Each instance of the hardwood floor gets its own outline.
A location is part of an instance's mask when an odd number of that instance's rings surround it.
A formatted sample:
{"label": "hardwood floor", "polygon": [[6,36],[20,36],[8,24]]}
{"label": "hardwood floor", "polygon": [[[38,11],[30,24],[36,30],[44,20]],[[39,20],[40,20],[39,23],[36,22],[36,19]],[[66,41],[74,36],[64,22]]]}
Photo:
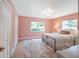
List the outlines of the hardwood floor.
{"label": "hardwood floor", "polygon": [[56,53],[55,55],[53,48],[49,47],[48,45],[43,42],[42,41],[41,37],[40,39],[35,39],[27,40],[19,41],[19,42],[16,49],[15,50],[12,56],[12,58],[55,58],[56,57]]}

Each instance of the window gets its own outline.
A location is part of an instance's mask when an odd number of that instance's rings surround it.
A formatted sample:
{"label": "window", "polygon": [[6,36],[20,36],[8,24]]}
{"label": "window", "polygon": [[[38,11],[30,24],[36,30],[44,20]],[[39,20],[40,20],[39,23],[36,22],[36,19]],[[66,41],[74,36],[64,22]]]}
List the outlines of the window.
{"label": "window", "polygon": [[63,21],[62,24],[62,29],[77,29],[77,23],[78,25],[77,20],[66,20],[68,21]]}
{"label": "window", "polygon": [[45,23],[43,22],[31,22],[31,31],[34,32],[44,32],[45,30]]}

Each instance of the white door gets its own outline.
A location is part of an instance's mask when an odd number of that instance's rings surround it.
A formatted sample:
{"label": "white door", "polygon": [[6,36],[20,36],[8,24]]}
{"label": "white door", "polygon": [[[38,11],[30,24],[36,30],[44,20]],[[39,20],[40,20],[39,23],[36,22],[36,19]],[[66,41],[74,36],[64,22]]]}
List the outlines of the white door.
{"label": "white door", "polygon": [[[2,21],[3,23],[2,17],[3,13],[2,12],[2,7],[3,9],[1,2],[1,0],[0,1],[0,48],[3,47],[3,37],[2,26]],[[0,57],[3,57],[3,51],[0,51]]]}
{"label": "white door", "polygon": [[11,12],[13,11],[11,10],[9,10],[10,5],[9,7],[6,1],[5,3],[6,0],[0,0],[0,47],[1,47],[5,48],[3,52],[0,52],[0,57],[11,57],[12,54],[16,46],[18,38],[18,20],[17,16],[18,18],[17,13],[16,15],[15,13],[16,17],[13,17]]}
{"label": "white door", "polygon": [[0,35],[2,38],[1,39],[2,43],[2,47],[5,48],[3,52],[1,54],[2,56],[0,57],[10,57],[10,38],[11,26],[11,17],[10,12],[8,8],[2,0],[0,1],[2,12],[2,14],[0,15],[2,15],[0,19],[1,25],[0,23],[0,27],[1,31],[0,29],[1,34]]}

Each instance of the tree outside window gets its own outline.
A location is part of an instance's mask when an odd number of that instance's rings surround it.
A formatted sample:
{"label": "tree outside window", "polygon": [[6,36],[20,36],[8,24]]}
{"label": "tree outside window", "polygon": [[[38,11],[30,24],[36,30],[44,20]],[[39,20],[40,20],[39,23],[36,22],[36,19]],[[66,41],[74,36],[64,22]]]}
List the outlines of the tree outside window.
{"label": "tree outside window", "polygon": [[63,21],[62,24],[62,29],[77,29],[77,24],[78,24],[77,20],[66,20],[68,21]]}
{"label": "tree outside window", "polygon": [[31,31],[34,32],[44,32],[45,30],[45,23],[43,22],[31,22]]}

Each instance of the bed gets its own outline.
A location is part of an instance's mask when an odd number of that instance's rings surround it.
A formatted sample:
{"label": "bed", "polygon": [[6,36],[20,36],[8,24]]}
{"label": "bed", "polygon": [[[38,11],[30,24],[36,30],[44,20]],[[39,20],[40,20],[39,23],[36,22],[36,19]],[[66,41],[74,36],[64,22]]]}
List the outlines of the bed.
{"label": "bed", "polygon": [[[56,32],[50,33],[46,33],[42,34],[42,41],[44,42],[53,48],[54,48],[55,53],[57,49],[58,50],[61,50],[67,48],[68,48],[74,45],[79,44],[78,33],[79,32],[75,31],[72,30],[67,29],[65,30],[66,32],[69,31],[69,33],[64,33],[66,34],[62,33],[54,33]],[[63,32],[64,32],[64,31],[63,30]]]}

